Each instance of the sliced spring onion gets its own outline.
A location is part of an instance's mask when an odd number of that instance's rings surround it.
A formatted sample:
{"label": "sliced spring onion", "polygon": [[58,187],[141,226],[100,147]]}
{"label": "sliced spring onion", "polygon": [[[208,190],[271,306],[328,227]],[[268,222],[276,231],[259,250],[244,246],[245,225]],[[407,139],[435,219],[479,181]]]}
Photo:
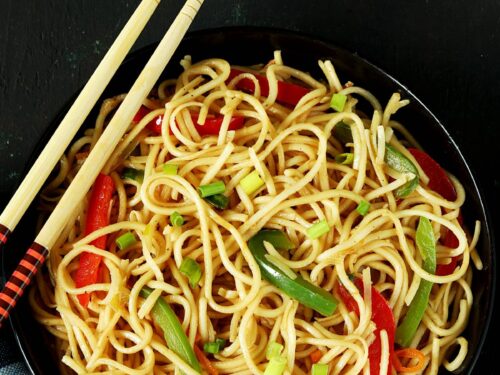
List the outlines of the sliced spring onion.
{"label": "sliced spring onion", "polygon": [[219,353],[225,346],[226,344],[226,340],[219,338],[218,338],[213,342],[208,342],[204,344],[203,349],[206,353],[215,354]]}
{"label": "sliced spring onion", "polygon": [[126,168],[122,171],[121,175],[122,179],[127,179],[134,180],[140,182],[142,182],[144,177],[144,171],[135,169],[133,168]]}
{"label": "sliced spring onion", "polygon": [[171,214],[170,218],[170,222],[173,226],[178,227],[182,226],[184,223],[184,219],[182,215],[176,211],[175,211]]}
{"label": "sliced spring onion", "polygon": [[131,246],[136,243],[136,239],[133,233],[131,232],[127,232],[116,239],[116,243],[118,247],[122,250],[127,248]]}
{"label": "sliced spring onion", "polygon": [[321,236],[326,233],[330,230],[330,228],[325,218],[322,220],[312,225],[311,227],[307,228],[306,232],[307,236],[311,239],[315,239]]}
{"label": "sliced spring onion", "polygon": [[351,127],[347,124],[345,122],[341,121],[341,122],[337,123],[332,131],[333,136],[337,139],[342,143],[344,144],[353,142]]}
{"label": "sliced spring onion", "polygon": [[273,341],[268,346],[266,352],[266,359],[270,360],[271,359],[275,357],[279,357],[280,356],[283,349],[284,348],[283,345]]}
{"label": "sliced spring onion", "polygon": [[204,198],[204,200],[216,208],[221,209],[226,209],[229,203],[229,198],[227,197],[223,194],[215,194],[217,195],[212,195]]}
{"label": "sliced spring onion", "polygon": [[317,363],[312,365],[312,374],[310,375],[328,375],[328,365],[326,364],[321,364]]}
{"label": "sliced spring onion", "polygon": [[370,208],[370,203],[364,200],[362,200],[358,205],[356,209],[356,210],[360,215],[365,216],[368,212]]}
{"label": "sliced spring onion", "polygon": [[417,169],[413,163],[405,156],[400,152],[390,145],[386,143],[386,147],[384,159],[387,165],[398,172],[403,173],[412,173],[415,177],[397,189],[395,193],[396,197],[401,198],[405,197],[415,190],[419,183],[419,173]]}
{"label": "sliced spring onion", "polygon": [[330,107],[338,112],[342,112],[344,108],[345,104],[347,100],[347,95],[337,93],[332,96],[330,104]]}
{"label": "sliced spring onion", "polygon": [[163,165],[163,173],[167,175],[177,175],[178,169],[178,165],[174,164],[168,164],[168,163]]}
{"label": "sliced spring onion", "polygon": [[210,196],[216,195],[217,194],[221,194],[225,192],[225,185],[223,181],[217,181],[206,185],[202,185],[198,187],[199,195],[203,198]]}
{"label": "sliced spring onion", "polygon": [[196,287],[202,276],[202,271],[200,265],[192,258],[187,257],[183,259],[183,260],[179,269],[181,273],[182,273],[187,277],[192,288]]}
{"label": "sliced spring onion", "polygon": [[265,370],[264,375],[282,375],[286,367],[287,363],[286,357],[282,357],[278,356],[279,357],[275,357],[271,358],[271,359],[267,365]]}
{"label": "sliced spring onion", "polygon": [[291,279],[293,280],[297,278],[298,277],[297,275],[292,269],[282,262],[276,257],[271,254],[265,254],[265,259],[279,269],[287,276]]}
{"label": "sliced spring onion", "polygon": [[345,165],[352,165],[354,158],[354,154],[352,153],[342,153],[340,154],[335,156],[335,161],[340,164]]}
{"label": "sliced spring onion", "polygon": [[257,171],[255,170],[249,174],[240,181],[240,185],[245,193],[248,195],[252,194],[265,184],[264,183],[264,182]]}

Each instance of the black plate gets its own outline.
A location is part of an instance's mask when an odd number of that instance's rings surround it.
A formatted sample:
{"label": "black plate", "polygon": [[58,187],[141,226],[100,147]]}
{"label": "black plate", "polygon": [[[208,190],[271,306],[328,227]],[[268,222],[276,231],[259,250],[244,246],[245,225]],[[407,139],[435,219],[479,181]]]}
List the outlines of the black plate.
{"label": "black plate", "polygon": [[[272,29],[238,27],[195,32],[186,37],[164,73],[164,77],[176,77],[180,72],[179,60],[189,53],[195,62],[205,58],[218,57],[225,58],[233,64],[248,65],[265,62],[273,58],[273,50],[280,49],[286,64],[305,70],[318,77],[321,73],[317,64],[318,59],[332,59],[342,82],[349,80],[369,90],[385,103],[393,92],[399,91],[403,98],[411,99],[411,104],[397,114],[397,118],[406,125],[430,154],[461,181],[466,190],[467,198],[463,211],[467,227],[472,229],[476,218],[482,222],[481,236],[477,247],[485,266],[484,271],[474,273],[473,287],[474,303],[465,335],[469,341],[469,352],[463,367],[457,373],[467,374],[471,373],[484,341],[492,313],[496,273],[494,243],[489,216],[485,208],[483,197],[465,160],[447,131],[432,113],[404,86],[389,75],[360,57],[323,41],[294,33]],[[34,322],[27,302],[24,297],[10,318],[19,345],[31,371],[36,374],[57,374],[57,361],[50,349],[52,340],[46,332]],[[130,55],[122,65],[104,94],[103,98],[127,91],[135,80],[155,46],[149,46]],[[11,271],[21,254],[18,250],[27,248],[34,225],[34,209],[24,220],[9,243],[9,250],[4,251],[6,270]],[[64,109],[60,118],[56,119],[46,135],[47,140],[65,113]],[[32,162],[46,141],[42,140],[39,147],[33,154]],[[89,118],[93,123],[96,113],[96,108]]]}

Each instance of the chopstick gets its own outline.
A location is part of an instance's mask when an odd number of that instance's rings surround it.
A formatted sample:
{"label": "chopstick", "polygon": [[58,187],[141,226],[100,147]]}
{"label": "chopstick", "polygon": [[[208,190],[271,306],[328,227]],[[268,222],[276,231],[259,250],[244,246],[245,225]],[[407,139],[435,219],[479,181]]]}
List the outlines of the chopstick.
{"label": "chopstick", "polygon": [[204,0],[187,0],[174,21],[168,30],[115,114],[82,166],[30,247],[20,262],[0,294],[0,325],[7,318],[28,285],[49,254],[49,250],[54,244],[69,218],[78,204],[89,190],[93,182],[125,132],[142,103],[157,81],[183,38]]}
{"label": "chopstick", "polygon": [[7,241],[9,235],[15,228],[45,181],[69,144],[110,81],[156,9],[161,0],[142,0],[92,75],[39,156],[7,205],[0,216],[0,249]]}

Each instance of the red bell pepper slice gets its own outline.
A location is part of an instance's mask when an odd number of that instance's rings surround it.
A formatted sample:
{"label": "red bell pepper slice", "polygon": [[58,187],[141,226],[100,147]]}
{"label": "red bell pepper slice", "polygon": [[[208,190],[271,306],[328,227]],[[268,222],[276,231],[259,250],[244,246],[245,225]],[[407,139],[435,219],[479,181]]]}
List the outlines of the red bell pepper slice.
{"label": "red bell pepper slice", "polygon": [[[459,256],[453,256],[448,264],[438,264],[436,268],[436,275],[440,276],[444,276],[449,275],[454,272],[457,266]],[[446,231],[443,240],[440,242],[445,246],[451,248],[458,248],[459,242],[457,238],[452,231],[446,229]],[[464,224],[463,223],[463,217],[460,212],[457,219],[460,225]]]}
{"label": "red bell pepper slice", "polygon": [[[201,136],[214,135],[218,135],[220,131],[224,117],[222,116],[210,116],[206,118],[205,124],[202,125],[197,122],[198,118],[198,114],[194,112],[191,116],[196,129]],[[161,114],[149,122],[145,127],[157,134],[161,134],[161,129],[163,118]],[[229,123],[228,130],[237,130],[242,128],[244,124],[244,117],[240,116],[232,116]],[[142,106],[134,117],[133,122],[138,122],[151,111],[146,106]],[[169,133],[172,134],[170,129]]]}
{"label": "red bell pepper slice", "polygon": [[[439,194],[444,198],[450,201],[456,200],[457,196],[456,191],[451,181],[446,173],[441,166],[426,153],[418,149],[412,148],[407,149],[414,157],[427,176],[429,177],[429,188]],[[436,275],[443,276],[453,273],[457,265],[459,256],[451,257],[450,263],[437,265],[436,270]],[[454,248],[458,247],[459,242],[453,232],[446,230],[441,241],[443,245],[450,248]],[[461,226],[463,222],[463,218],[460,212],[458,219]]]}
{"label": "red bell pepper slice", "polygon": [[[115,190],[115,186],[112,177],[100,173],[94,184],[89,202],[86,220],[85,236],[109,224],[109,216],[112,196]],[[93,253],[84,252],[80,255],[79,266],[75,274],[75,286],[79,288],[99,282],[101,273],[100,269],[102,257]],[[106,249],[107,236],[101,236],[90,243],[96,247],[102,249]],[[79,301],[82,306],[87,307],[90,300],[90,293],[85,293],[78,296]]]}
{"label": "red bell pepper slice", "polygon": [[[280,81],[278,81],[278,91],[276,101],[286,105],[295,106],[304,95],[308,94],[311,90],[307,88],[291,83]],[[255,89],[254,83],[251,79],[243,78],[236,84],[236,88],[245,92],[254,93]],[[256,78],[259,83],[262,96],[267,97],[269,94],[269,84],[266,76],[255,73],[252,73]],[[247,72],[232,68],[229,76],[227,82],[231,81],[234,77]]]}
{"label": "red bell pepper slice", "polygon": [[[373,287],[371,287],[372,309],[372,315],[371,320],[375,323],[376,327],[374,333],[375,339],[369,347],[368,356],[370,364],[370,375],[380,375],[380,361],[382,353],[381,344],[380,331],[384,330],[387,332],[389,344],[389,363],[387,375],[392,375],[392,358],[394,354],[395,324],[394,316],[391,308],[385,298]],[[348,310],[353,311],[359,316],[359,308],[356,302],[344,286],[338,284],[338,293]],[[364,289],[362,280],[358,278],[353,282],[363,295]]]}
{"label": "red bell pepper slice", "polygon": [[426,153],[418,149],[410,148],[408,150],[416,160],[422,169],[429,178],[429,182],[428,185],[430,189],[436,192],[449,201],[455,201],[457,196],[455,189],[451,181],[446,173],[441,166]]}

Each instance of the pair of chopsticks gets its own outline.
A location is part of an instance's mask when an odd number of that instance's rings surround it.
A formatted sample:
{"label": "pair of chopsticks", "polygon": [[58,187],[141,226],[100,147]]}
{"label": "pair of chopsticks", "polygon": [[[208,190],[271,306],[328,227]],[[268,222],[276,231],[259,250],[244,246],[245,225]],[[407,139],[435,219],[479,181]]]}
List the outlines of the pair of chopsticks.
{"label": "pair of chopsticks", "polygon": [[[204,0],[187,0],[127,95],[72,182],[0,293],[0,327],[49,254],[49,250],[54,244],[76,206],[82,200],[125,132],[142,103],[153,87],[177,48]],[[159,4],[160,0],[143,0],[127,23],[68,112],[0,216],[0,248],[4,245],[12,232],[91,110]]]}

